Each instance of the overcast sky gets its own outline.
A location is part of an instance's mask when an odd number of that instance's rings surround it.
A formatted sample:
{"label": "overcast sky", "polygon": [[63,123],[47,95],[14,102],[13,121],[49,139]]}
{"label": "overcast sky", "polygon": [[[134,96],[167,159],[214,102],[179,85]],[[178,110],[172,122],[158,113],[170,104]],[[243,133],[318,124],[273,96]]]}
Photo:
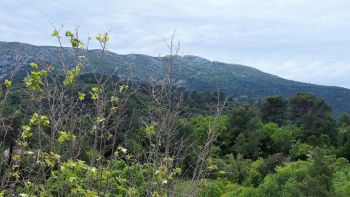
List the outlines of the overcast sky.
{"label": "overcast sky", "polygon": [[102,32],[110,31],[112,40],[109,49],[114,52],[122,54],[133,53],[149,54],[153,56],[166,55],[167,51],[163,40],[169,38],[174,30],[182,46],[181,55],[189,54],[200,56],[211,60],[248,65],[255,67],[263,71],[289,79],[319,84],[341,86],[350,88],[350,0],[344,0],[175,0],[39,0],[0,0],[0,41],[16,41],[39,45],[58,45],[50,36],[54,26],[59,27],[63,24],[65,30],[79,26],[82,38]]}

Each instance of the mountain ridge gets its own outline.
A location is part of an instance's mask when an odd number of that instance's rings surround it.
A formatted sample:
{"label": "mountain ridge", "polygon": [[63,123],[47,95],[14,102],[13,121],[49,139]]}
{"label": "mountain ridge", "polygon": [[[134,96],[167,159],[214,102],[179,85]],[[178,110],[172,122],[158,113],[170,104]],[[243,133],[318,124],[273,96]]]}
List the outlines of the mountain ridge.
{"label": "mountain ridge", "polygon": [[[209,60],[198,56],[190,55],[185,55],[178,58],[176,66],[178,75],[182,77],[181,83],[177,84],[185,87],[190,90],[201,91],[214,91],[219,90],[239,100],[250,100],[257,101],[262,99],[267,96],[280,95],[286,98],[298,92],[309,92],[323,98],[330,103],[336,114],[344,112],[350,113],[350,106],[347,102],[350,98],[350,89],[342,87],[319,85],[295,81],[282,78],[278,76],[267,73],[255,68],[238,64],[232,64]],[[126,77],[132,69],[132,79],[136,82],[146,82],[152,79],[159,80],[163,69],[169,60],[169,56],[157,57],[141,54],[118,54],[110,51],[106,51],[103,72],[107,73],[116,72],[119,77]],[[0,81],[13,69],[14,64],[18,63],[19,67],[25,70],[30,62],[35,61],[42,64],[49,63],[55,66],[60,64],[58,55],[61,50],[59,47],[51,46],[37,46],[29,44],[17,42],[0,42]],[[98,63],[99,49],[92,49],[88,51],[84,50],[80,51],[82,55],[88,56],[89,63],[84,72],[91,72]],[[64,47],[63,52],[65,57],[64,59],[70,66],[74,66],[74,60],[73,49]],[[22,54],[20,60],[16,59],[16,54]]]}

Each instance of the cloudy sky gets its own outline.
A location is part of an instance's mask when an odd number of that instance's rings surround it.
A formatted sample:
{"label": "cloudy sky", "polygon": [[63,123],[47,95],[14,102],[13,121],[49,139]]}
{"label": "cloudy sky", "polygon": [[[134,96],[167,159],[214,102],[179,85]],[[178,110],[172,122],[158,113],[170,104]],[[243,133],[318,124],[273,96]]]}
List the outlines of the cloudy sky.
{"label": "cloudy sky", "polygon": [[200,56],[208,59],[230,63],[237,63],[255,67],[263,71],[294,80],[319,84],[341,86],[350,88],[350,0],[198,0],[68,0],[0,0],[0,41],[18,41],[38,45],[58,45],[50,36],[54,25],[59,28],[62,24],[64,30],[79,26],[81,36],[86,38],[90,35],[95,35],[99,32],[110,31],[112,41],[108,49],[120,54],[135,53],[140,53],[154,56],[165,55],[167,51],[164,41],[170,38],[172,33],[176,28],[176,34],[182,45],[181,54],[188,54]]}

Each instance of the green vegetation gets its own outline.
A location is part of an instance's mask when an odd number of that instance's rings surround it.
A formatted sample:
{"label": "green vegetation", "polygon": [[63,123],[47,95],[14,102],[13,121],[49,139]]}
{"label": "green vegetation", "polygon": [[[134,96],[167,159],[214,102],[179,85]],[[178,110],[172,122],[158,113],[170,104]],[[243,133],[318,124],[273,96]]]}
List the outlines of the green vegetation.
{"label": "green vegetation", "polygon": [[[342,113],[350,113],[350,104],[346,101],[350,100],[350,90],[345,88],[324,86],[310,84],[287,80],[268,74],[247,66],[210,61],[196,56],[179,56],[175,67],[176,75],[182,77],[176,85],[182,86],[191,91],[203,92],[210,91],[217,91],[218,88],[222,92],[238,101],[251,101],[258,102],[269,96],[279,95],[286,99],[299,92],[308,92],[323,98],[332,106],[334,115],[339,115]],[[86,50],[87,46],[78,50],[80,56],[86,57],[88,61],[81,70],[82,73],[91,73],[98,71],[107,74],[115,73],[118,76],[124,79],[130,79],[135,83],[141,84],[153,81],[161,81],[164,76],[163,68],[167,66],[171,58],[170,56],[158,57],[153,57],[137,54],[121,55],[106,51],[103,60],[103,70],[96,66],[100,64],[100,50]],[[14,69],[18,69],[16,78],[22,80],[29,68],[27,65],[33,61],[39,64],[50,64],[56,67],[69,67],[65,70],[72,71],[77,66],[76,61],[77,57],[71,48],[36,46],[21,43],[5,42],[0,42],[0,67],[1,77],[12,72]],[[67,38],[70,43],[71,36],[75,34],[71,32]],[[88,45],[89,41],[83,42],[80,41],[83,46]],[[65,60],[63,65],[61,59]],[[59,54],[64,53],[63,57]],[[19,56],[19,51],[22,51]]]}
{"label": "green vegetation", "polygon": [[[350,195],[350,118],[346,113],[337,117],[333,116],[331,107],[322,99],[310,93],[297,93],[286,100],[281,96],[266,97],[262,102],[254,103],[239,102],[231,97],[227,97],[222,93],[188,91],[182,87],[177,86],[181,81],[174,72],[177,62],[177,46],[171,39],[168,63],[164,66],[162,80],[145,83],[130,81],[114,73],[107,74],[102,72],[105,58],[109,53],[105,51],[110,38],[107,34],[100,34],[95,38],[101,47],[100,59],[94,63],[84,56],[87,46],[78,38],[78,32],[67,31],[62,35],[58,29],[51,35],[60,41],[66,37],[76,55],[68,63],[63,49],[57,66],[34,62],[26,65],[27,73],[20,81],[15,73],[1,82],[0,109],[0,145],[2,153],[0,162],[1,196],[182,196],[225,196],[244,196],[248,197],[273,196],[311,196],[320,197],[334,196],[345,197]],[[83,72],[90,65],[94,65],[94,72]]]}

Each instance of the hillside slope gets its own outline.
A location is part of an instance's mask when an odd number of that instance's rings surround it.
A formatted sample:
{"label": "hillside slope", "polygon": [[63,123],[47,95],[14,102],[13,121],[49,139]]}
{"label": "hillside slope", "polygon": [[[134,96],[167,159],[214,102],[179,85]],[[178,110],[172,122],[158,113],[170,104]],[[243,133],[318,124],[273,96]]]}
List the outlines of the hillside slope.
{"label": "hillside slope", "polygon": [[[303,83],[284,79],[258,70],[247,66],[210,61],[196,56],[184,56],[179,58],[176,65],[178,74],[181,78],[180,85],[184,86],[191,90],[202,91],[214,91],[219,90],[238,99],[249,99],[258,100],[270,95],[280,95],[288,97],[297,92],[309,92],[317,95],[325,99],[333,108],[336,115],[342,112],[350,113],[350,90],[345,88],[325,86]],[[161,73],[164,65],[168,63],[169,57],[154,57],[136,54],[123,55],[107,52],[103,66],[103,71],[106,73],[114,72],[121,77],[124,77],[131,73],[132,79],[137,82],[145,82],[153,79],[157,80]],[[0,80],[12,71],[17,63],[21,69],[23,75],[28,63],[35,61],[44,64],[60,65],[59,60],[60,48],[55,47],[37,46],[14,42],[0,42]],[[91,50],[89,51],[80,51],[81,55],[87,56],[90,62],[84,72],[90,72],[97,67],[97,62],[100,52],[99,50]],[[72,49],[64,48],[65,62],[72,63],[68,66],[73,66],[74,55]]]}

